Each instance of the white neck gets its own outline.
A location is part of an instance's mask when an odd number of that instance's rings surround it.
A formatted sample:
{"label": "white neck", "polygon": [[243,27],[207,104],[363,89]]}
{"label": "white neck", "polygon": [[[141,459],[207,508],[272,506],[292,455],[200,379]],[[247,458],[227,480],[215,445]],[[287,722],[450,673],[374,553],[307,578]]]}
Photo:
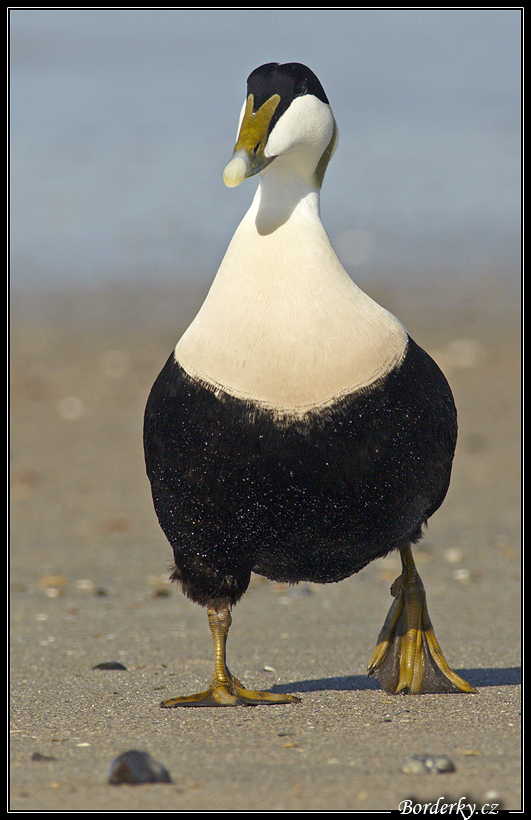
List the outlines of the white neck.
{"label": "white neck", "polygon": [[291,219],[295,220],[307,211],[312,222],[322,227],[319,214],[319,192],[311,182],[292,172],[287,159],[281,156],[262,173],[259,186],[257,190],[252,204],[246,217],[254,221],[256,232],[262,236],[269,234],[280,228]]}
{"label": "white neck", "polygon": [[400,323],[359,289],[344,270],[330,243],[319,216],[319,193],[312,184],[293,169],[293,157],[288,154],[276,159],[263,173],[260,185],[250,208],[235,233],[204,303],[196,317],[177,345],[175,358],[190,375],[234,396],[255,401],[284,415],[299,415],[369,385],[392,369],[403,357],[408,336]]}

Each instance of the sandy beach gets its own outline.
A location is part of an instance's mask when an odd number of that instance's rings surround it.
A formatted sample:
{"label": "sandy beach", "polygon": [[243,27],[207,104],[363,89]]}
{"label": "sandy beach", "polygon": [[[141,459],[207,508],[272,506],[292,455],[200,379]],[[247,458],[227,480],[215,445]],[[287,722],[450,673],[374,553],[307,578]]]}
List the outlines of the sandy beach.
{"label": "sandy beach", "polygon": [[[520,308],[499,277],[491,276],[472,288],[426,285],[400,295],[385,287],[370,293],[402,320],[415,340],[436,358],[451,383],[459,413],[459,439],[450,491],[415,552],[437,637],[451,666],[479,690],[477,695],[387,696],[365,670],[391,601],[389,587],[401,568],[398,555],[390,555],[340,584],[285,586],[254,576],[249,590],[234,611],[228,650],[230,667],[248,686],[297,694],[302,704],[252,708],[161,710],[160,700],[204,688],[213,673],[212,645],[205,612],[167,582],[171,551],[155,519],[142,453],[142,416],[150,386],[204,295],[193,289],[143,290],[123,287],[81,292],[13,293],[11,310],[10,671],[11,705],[10,811],[361,811],[397,809],[402,801],[488,804],[514,810],[521,809],[520,667],[521,514],[520,479]],[[173,782],[133,786],[108,784],[111,761],[128,749],[145,750],[167,769]],[[407,762],[416,755],[447,755],[454,769],[440,774],[408,772]],[[123,669],[94,669],[100,663],[117,661]]]}

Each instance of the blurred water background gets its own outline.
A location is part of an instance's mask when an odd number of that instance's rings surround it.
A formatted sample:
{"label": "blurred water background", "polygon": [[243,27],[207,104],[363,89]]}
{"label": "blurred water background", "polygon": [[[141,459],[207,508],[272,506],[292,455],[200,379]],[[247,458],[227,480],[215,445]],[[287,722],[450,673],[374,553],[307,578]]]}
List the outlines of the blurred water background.
{"label": "blurred water background", "polygon": [[231,191],[223,185],[221,173],[231,154],[249,72],[266,61],[300,61],[312,67],[326,90],[339,126],[339,148],[327,172],[321,203],[323,220],[342,261],[362,288],[369,281],[399,288],[405,283],[474,284],[490,277],[516,293],[520,283],[521,139],[521,11],[517,9],[371,9],[53,8],[18,8],[9,12],[10,94],[10,246],[12,293],[78,287],[139,286],[207,287],[257,186],[254,179]]}

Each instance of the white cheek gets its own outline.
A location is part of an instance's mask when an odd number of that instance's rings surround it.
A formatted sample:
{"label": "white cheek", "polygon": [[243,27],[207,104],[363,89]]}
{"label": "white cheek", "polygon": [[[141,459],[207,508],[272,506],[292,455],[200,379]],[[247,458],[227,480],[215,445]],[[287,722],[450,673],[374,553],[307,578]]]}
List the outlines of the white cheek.
{"label": "white cheek", "polygon": [[313,95],[307,95],[295,98],[287,110],[276,123],[269,137],[265,150],[265,156],[278,156],[298,146],[314,148],[321,154],[329,144],[333,134],[334,124],[333,116],[329,105],[325,104]]}

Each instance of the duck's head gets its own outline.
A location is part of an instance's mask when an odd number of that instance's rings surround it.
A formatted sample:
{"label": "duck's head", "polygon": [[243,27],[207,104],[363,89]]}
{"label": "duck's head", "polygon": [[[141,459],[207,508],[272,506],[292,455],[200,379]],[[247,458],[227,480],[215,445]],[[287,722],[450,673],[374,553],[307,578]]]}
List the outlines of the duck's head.
{"label": "duck's head", "polygon": [[286,168],[302,177],[315,187],[320,188],[327,165],[335,149],[337,141],[337,128],[327,97],[319,80],[310,69],[299,63],[267,63],[254,70],[247,80],[247,97],[241,113],[237,140],[232,158],[224,170],[223,176],[225,184],[230,187],[236,187],[245,179],[263,171],[273,164],[285,164]]}

